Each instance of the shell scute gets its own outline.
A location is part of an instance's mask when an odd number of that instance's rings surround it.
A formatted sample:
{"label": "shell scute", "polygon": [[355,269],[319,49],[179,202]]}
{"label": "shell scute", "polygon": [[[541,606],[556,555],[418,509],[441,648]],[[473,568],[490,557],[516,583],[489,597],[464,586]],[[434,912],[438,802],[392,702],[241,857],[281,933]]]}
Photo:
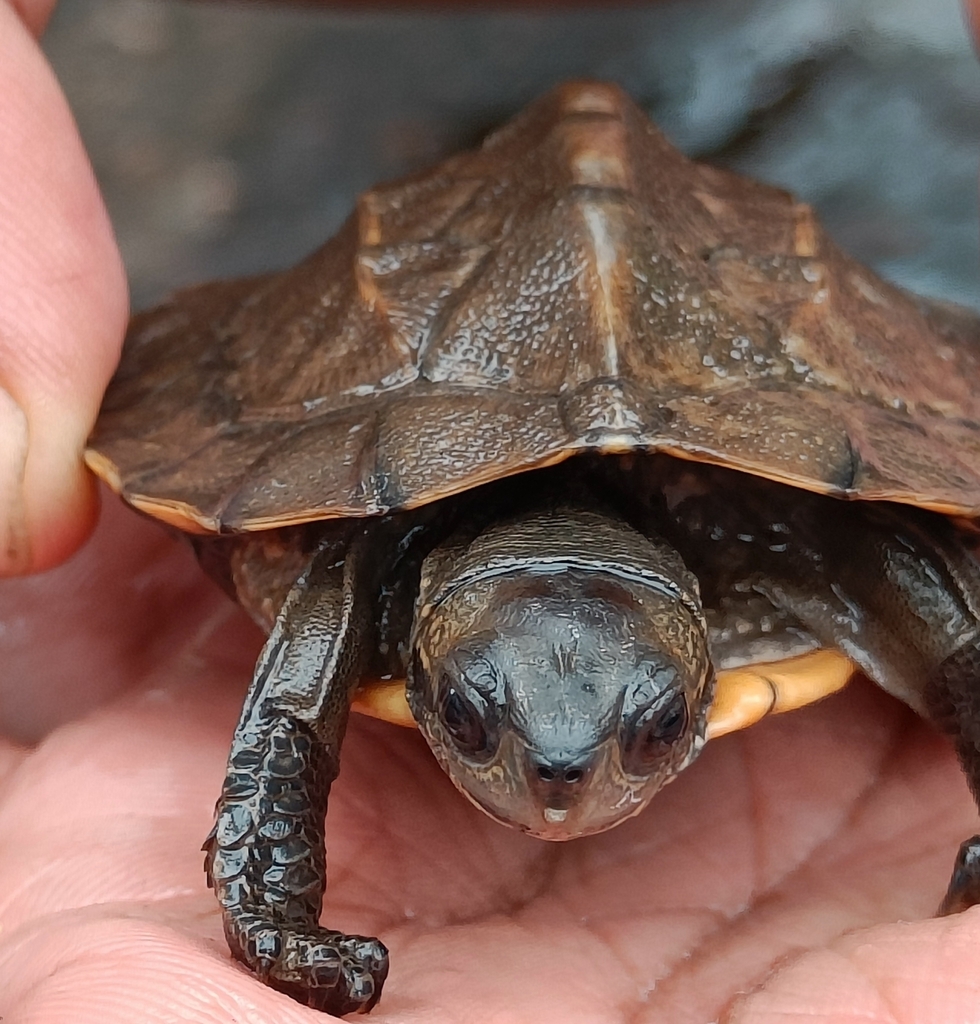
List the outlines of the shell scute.
{"label": "shell scute", "polygon": [[783,191],[693,163],[677,152],[620,90],[600,83],[571,83],[543,97],[484,143],[426,173],[367,192],[338,235],[292,270],[243,281],[201,285],[134,319],[122,361],[90,444],[89,464],[141,508],[198,529],[243,530],[413,506],[584,451],[659,450],[729,466],[816,491],[913,503],[968,517],[980,512],[980,320],[974,313],[906,295],[845,256],[825,235],[810,210]]}

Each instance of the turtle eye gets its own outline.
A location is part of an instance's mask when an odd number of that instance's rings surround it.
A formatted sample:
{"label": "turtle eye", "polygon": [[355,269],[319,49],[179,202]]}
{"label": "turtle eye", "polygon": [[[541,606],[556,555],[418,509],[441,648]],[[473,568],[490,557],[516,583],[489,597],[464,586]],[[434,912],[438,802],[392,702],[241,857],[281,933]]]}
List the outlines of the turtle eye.
{"label": "turtle eye", "polygon": [[490,746],[489,738],[483,717],[475,705],[456,688],[448,676],[443,676],[439,712],[442,722],[457,748],[465,754],[478,755],[487,753]]}
{"label": "turtle eye", "polygon": [[643,709],[627,727],[624,762],[627,769],[638,774],[648,771],[670,754],[674,745],[686,731],[689,719],[688,703],[682,694],[677,694],[663,706]]}

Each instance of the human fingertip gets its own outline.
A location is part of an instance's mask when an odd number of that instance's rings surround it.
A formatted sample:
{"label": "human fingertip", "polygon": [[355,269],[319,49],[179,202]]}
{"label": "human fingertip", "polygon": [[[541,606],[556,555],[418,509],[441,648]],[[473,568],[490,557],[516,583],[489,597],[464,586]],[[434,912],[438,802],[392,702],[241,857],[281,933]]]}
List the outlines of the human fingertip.
{"label": "human fingertip", "polygon": [[100,506],[98,486],[96,480],[78,458],[65,474],[58,492],[44,496],[45,509],[51,510],[49,515],[38,514],[29,520],[31,541],[30,548],[31,560],[27,572],[40,572],[57,566],[72,556],[91,534],[98,519]]}
{"label": "human fingertip", "polygon": [[97,483],[81,461],[80,446],[73,438],[85,434],[66,422],[61,437],[32,437],[31,422],[27,414],[6,390],[0,388],[0,577],[19,576],[52,568],[72,555],[92,531],[98,516],[99,503]]}
{"label": "human fingertip", "polygon": [[14,575],[29,571],[31,558],[24,494],[24,483],[29,442],[29,434],[26,414],[8,392],[0,386],[0,574]]}

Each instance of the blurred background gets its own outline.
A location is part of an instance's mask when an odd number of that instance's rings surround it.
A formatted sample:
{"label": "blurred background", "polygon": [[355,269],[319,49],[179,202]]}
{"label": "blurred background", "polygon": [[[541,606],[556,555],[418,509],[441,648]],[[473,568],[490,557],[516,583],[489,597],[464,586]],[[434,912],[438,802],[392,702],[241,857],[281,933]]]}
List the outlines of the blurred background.
{"label": "blurred background", "polygon": [[172,0],[61,0],[44,44],[68,95],[102,184],[130,273],[135,306],[144,306],[180,284],[285,266],[325,240],[344,219],[357,193],[375,182],[419,169],[480,137],[558,80],[589,75],[622,83],[686,152],[788,187],[815,205],[830,231],[848,250],[902,285],[980,307],[976,174],[980,160],[980,69],[968,41],[957,0],[677,0],[630,8],[478,12],[290,8],[285,5],[186,4]]}

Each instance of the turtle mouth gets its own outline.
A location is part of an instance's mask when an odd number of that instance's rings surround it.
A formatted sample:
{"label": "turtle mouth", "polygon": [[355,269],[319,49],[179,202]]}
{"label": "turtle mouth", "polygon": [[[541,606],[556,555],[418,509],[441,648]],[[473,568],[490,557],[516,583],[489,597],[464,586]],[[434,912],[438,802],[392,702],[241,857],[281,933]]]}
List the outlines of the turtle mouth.
{"label": "turtle mouth", "polygon": [[527,820],[525,815],[516,816],[512,811],[504,813],[499,807],[474,793],[463,781],[450,773],[456,788],[476,807],[499,824],[515,829],[534,838],[551,842],[566,842],[607,831],[641,812],[646,806],[653,793],[631,806],[629,810],[612,819],[591,823],[583,819],[583,815],[575,813],[573,809],[563,808],[541,807],[537,821]]}
{"label": "turtle mouth", "polygon": [[510,814],[505,814],[485,800],[479,798],[457,778],[452,778],[457,788],[470,802],[498,823],[515,829],[534,838],[550,842],[566,842],[608,831],[642,812],[658,789],[674,779],[672,775],[663,779],[660,785],[641,798],[628,803],[625,808],[619,808],[616,816],[602,816],[600,820],[589,820],[588,816],[582,813],[576,814],[572,809],[541,808],[537,821],[517,820]]}
{"label": "turtle mouth", "polygon": [[[608,831],[642,812],[654,794],[653,792],[638,800],[616,818],[591,825],[584,822],[572,831],[565,816],[559,820],[550,820],[549,816],[550,808],[544,808],[542,814],[544,824],[538,827],[518,826],[522,832],[535,838],[551,842],[564,842]],[[672,780],[672,776],[664,779],[662,785]],[[557,813],[568,814],[563,811]]]}

